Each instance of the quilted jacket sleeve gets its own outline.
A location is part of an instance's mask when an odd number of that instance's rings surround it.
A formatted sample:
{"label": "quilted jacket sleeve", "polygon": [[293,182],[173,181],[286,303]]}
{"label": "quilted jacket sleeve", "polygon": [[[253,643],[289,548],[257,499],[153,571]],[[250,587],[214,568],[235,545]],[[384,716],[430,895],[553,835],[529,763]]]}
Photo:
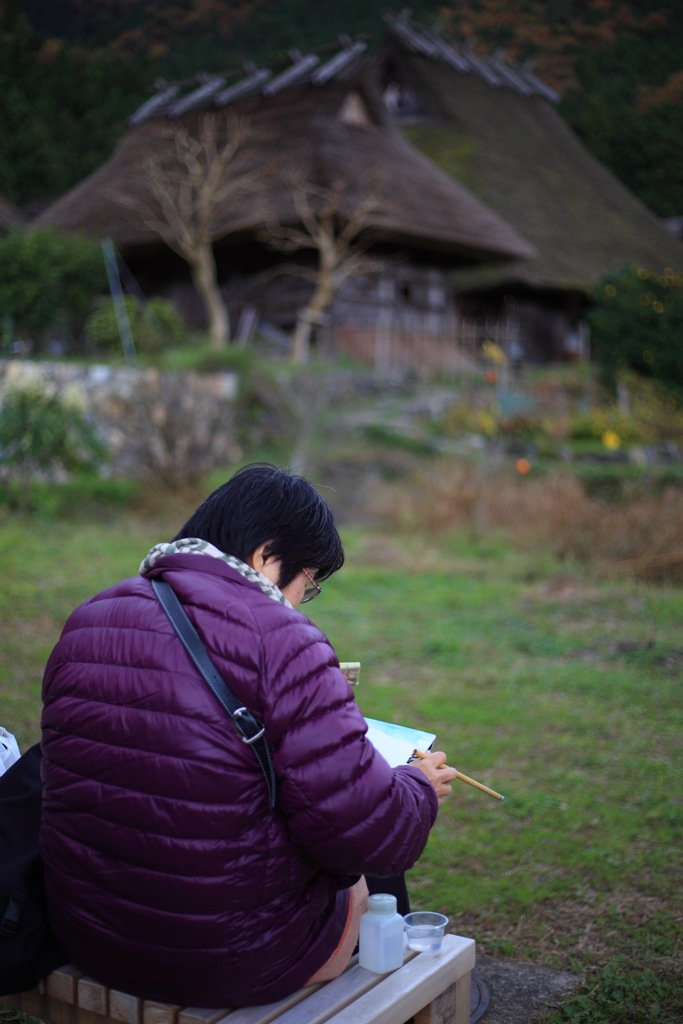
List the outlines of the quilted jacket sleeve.
{"label": "quilted jacket sleeve", "polygon": [[[284,818],[289,842],[323,870],[346,876],[362,874],[393,875],[410,869],[424,850],[438,807],[435,791],[422,772],[408,765],[394,770],[365,738],[366,724],[329,641],[305,614],[272,601],[226,566],[209,559],[200,583],[186,560],[192,556],[175,556],[162,560],[160,568],[183,568],[183,572],[171,572],[170,578],[221,670],[236,694],[262,719],[273,755],[278,785],[278,811]],[[226,573],[237,587],[226,587]]]}
{"label": "quilted jacket sleeve", "polygon": [[[307,851],[308,856],[326,870],[347,874],[391,875],[410,869],[424,850],[438,807],[435,791],[422,772],[408,765],[393,770],[365,737],[366,723],[354,700],[353,693],[338,666],[336,655],[324,636],[302,616],[297,616],[301,624],[279,644],[270,636],[263,649],[269,653],[263,676],[273,684],[266,729],[272,743],[280,787],[279,804],[287,817],[291,841]],[[298,639],[294,645],[290,643],[293,632]]]}

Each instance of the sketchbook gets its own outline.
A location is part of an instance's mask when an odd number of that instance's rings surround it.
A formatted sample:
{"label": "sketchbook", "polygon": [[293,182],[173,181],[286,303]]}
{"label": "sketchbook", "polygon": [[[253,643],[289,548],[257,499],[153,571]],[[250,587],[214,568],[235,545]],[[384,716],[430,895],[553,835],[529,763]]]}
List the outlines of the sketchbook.
{"label": "sketchbook", "polygon": [[[437,736],[428,732],[370,718],[365,718],[368,727],[367,738],[392,767],[407,763],[414,758],[413,752],[416,748],[424,752],[431,748]],[[340,662],[340,666],[351,686],[359,685],[361,662]]]}
{"label": "sketchbook", "polygon": [[377,720],[366,718],[368,728],[367,737],[393,768],[406,763],[413,757],[413,752],[416,748],[424,752],[430,749],[436,739],[436,735],[422,730]]}

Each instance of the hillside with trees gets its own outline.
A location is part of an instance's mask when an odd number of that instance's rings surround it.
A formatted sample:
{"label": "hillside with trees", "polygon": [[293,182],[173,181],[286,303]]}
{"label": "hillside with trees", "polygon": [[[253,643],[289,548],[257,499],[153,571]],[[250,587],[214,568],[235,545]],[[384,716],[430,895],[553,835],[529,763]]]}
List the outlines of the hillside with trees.
{"label": "hillside with trees", "polygon": [[[0,193],[30,214],[52,201],[104,161],[126,129],[126,118],[143,102],[156,78],[183,79],[200,72],[238,70],[244,60],[274,64],[293,48],[305,50],[334,42],[341,32],[365,38],[371,50],[383,32],[382,14],[391,8],[382,0],[349,0],[343,6],[331,0],[100,0],[96,5],[86,0],[0,0]],[[415,0],[412,17],[428,25],[437,23],[457,39],[468,39],[477,49],[502,50],[516,60],[533,59],[536,73],[562,94],[561,112],[588,147],[658,215],[668,217],[683,214],[683,68],[683,8],[672,0],[547,0],[455,0],[436,2]]]}

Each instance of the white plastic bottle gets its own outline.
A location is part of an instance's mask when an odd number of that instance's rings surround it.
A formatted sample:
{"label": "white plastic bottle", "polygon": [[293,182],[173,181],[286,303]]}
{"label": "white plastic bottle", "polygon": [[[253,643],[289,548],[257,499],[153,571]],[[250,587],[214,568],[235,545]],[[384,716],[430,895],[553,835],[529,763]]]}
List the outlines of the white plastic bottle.
{"label": "white plastic bottle", "polygon": [[395,896],[388,894],[374,894],[369,897],[367,911],[361,918],[359,936],[359,962],[361,966],[376,973],[382,974],[399,968],[403,964],[404,942],[404,920],[397,912],[397,905]]}

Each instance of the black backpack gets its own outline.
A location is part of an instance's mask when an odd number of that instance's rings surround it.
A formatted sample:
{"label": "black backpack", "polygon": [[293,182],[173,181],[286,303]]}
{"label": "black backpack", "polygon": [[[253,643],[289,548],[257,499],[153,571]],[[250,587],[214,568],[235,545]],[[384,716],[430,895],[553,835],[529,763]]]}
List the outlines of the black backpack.
{"label": "black backpack", "polygon": [[38,850],[42,801],[41,754],[40,744],[35,744],[0,777],[0,995],[14,994],[34,987],[43,977],[69,960],[61,950],[51,930],[48,919],[44,887],[42,862]]}

